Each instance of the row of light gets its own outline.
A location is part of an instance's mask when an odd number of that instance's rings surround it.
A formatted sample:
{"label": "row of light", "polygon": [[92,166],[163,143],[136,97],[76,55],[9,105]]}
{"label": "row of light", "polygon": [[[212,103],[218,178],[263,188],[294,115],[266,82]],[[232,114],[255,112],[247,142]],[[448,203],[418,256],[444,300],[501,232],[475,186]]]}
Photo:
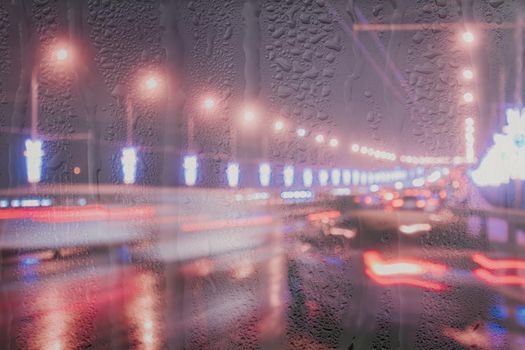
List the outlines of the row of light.
{"label": "row of light", "polygon": [[475,159],[474,152],[474,140],[475,142],[474,133],[475,129],[474,128],[474,122],[473,118],[469,117],[468,116],[465,120],[465,133],[466,159],[467,163],[473,163]]}
{"label": "row of light", "polygon": [[359,145],[360,144],[352,144],[351,147],[351,151],[355,153],[359,153],[366,156],[372,157],[377,159],[381,159],[385,160],[394,161],[398,158],[397,157],[395,153],[378,150],[371,147]]}
{"label": "row of light", "polygon": [[[274,124],[274,131],[278,133],[284,132],[286,129],[286,124],[284,120],[278,119]],[[308,133],[306,129],[302,127],[300,127],[295,130],[297,137],[302,138],[306,137]],[[314,139],[316,143],[321,144],[325,143],[326,139],[325,135],[320,133],[315,135]],[[339,139],[333,137],[328,140],[328,145],[333,148],[338,147],[339,143]],[[245,119],[246,121],[246,116]]]}

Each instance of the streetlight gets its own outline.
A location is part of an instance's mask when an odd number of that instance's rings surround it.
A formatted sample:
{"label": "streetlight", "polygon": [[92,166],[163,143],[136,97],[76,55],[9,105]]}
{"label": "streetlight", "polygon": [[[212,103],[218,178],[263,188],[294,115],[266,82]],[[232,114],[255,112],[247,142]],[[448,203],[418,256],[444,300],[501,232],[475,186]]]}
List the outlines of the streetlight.
{"label": "streetlight", "polygon": [[250,124],[255,121],[256,116],[254,111],[250,109],[248,109],[244,111],[243,118],[246,123]]}
{"label": "streetlight", "polygon": [[315,141],[320,144],[324,142],[325,140],[325,139],[324,135],[320,134],[318,134],[317,136],[316,134]]}
{"label": "streetlight", "polygon": [[474,97],[472,93],[468,92],[466,92],[463,96],[464,101],[467,103],[472,103],[474,99]]}
{"label": "streetlight", "polygon": [[209,97],[204,100],[204,109],[208,111],[209,111],[213,110],[216,104],[215,100],[213,98]]}
{"label": "streetlight", "polygon": [[[44,154],[43,149],[42,151],[43,142],[38,139],[38,102],[39,102],[38,91],[39,84],[38,77],[38,69],[41,65],[35,64],[32,69],[30,93],[31,97],[31,138],[26,141],[24,155],[26,156],[27,174],[27,180],[31,183],[37,183],[41,181],[41,176],[42,158]],[[54,61],[59,63],[60,65],[64,65],[70,58],[69,49],[66,47],[59,47],[53,51]]]}
{"label": "streetlight", "polygon": [[138,160],[137,150],[133,145],[133,133],[132,129],[133,125],[134,107],[132,96],[136,94],[143,99],[149,99],[158,97],[158,91],[162,82],[159,77],[152,73],[150,73],[144,77],[139,86],[138,91],[130,91],[125,98],[127,121],[126,135],[127,145],[122,150],[121,160],[123,176],[123,182],[126,184],[131,184],[135,183],[136,177],[136,171]]}
{"label": "streetlight", "polygon": [[329,141],[329,143],[330,147],[335,148],[338,146],[339,142],[337,138],[331,138]]}
{"label": "streetlight", "polygon": [[474,41],[474,37],[473,33],[469,31],[466,31],[462,33],[462,38],[464,42],[468,43],[472,43]]}
{"label": "streetlight", "polygon": [[285,126],[283,121],[281,120],[279,120],[275,122],[274,126],[274,130],[277,132],[279,132],[283,130]]}
{"label": "streetlight", "polygon": [[301,138],[306,136],[306,130],[303,128],[298,128],[296,131],[297,136]]}
{"label": "streetlight", "polygon": [[467,80],[469,80],[473,79],[474,75],[474,74],[472,70],[467,68],[468,69],[464,69],[462,73],[463,77]]}
{"label": "streetlight", "polygon": [[358,152],[360,148],[361,147],[357,144],[352,144],[351,149],[353,152]]}

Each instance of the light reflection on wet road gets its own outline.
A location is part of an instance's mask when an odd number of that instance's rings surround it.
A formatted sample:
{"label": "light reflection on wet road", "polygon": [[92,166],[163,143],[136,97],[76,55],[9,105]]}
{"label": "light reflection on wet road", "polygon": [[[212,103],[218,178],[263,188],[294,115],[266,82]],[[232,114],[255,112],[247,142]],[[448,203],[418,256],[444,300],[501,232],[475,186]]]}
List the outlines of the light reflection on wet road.
{"label": "light reflection on wet road", "polygon": [[[360,213],[356,238],[323,234],[319,226],[311,225],[290,233],[288,226],[263,223],[268,229],[262,231],[265,239],[252,246],[238,246],[230,251],[212,249],[216,254],[203,254],[197,258],[168,260],[161,253],[158,260],[144,258],[144,252],[161,251],[165,241],[149,242],[148,248],[121,247],[111,251],[95,251],[44,260],[28,257],[6,265],[2,271],[1,328],[0,342],[8,348],[52,349],[95,348],[177,349],[184,348],[242,349],[259,348],[326,349],[330,348],[355,349],[390,348],[413,349],[458,349],[475,347],[489,349],[522,349],[525,343],[525,299],[522,285],[493,285],[471,274],[479,266],[472,259],[472,254],[490,249],[474,239],[480,231],[470,221],[448,216],[429,233],[411,240],[394,236],[379,219],[387,214],[380,212]],[[400,269],[414,278],[441,283],[446,290],[433,290],[425,285],[408,283],[406,278],[394,281]],[[410,263],[423,263],[447,265],[447,271],[418,273]],[[363,255],[373,248],[377,265],[369,266]],[[240,227],[241,234],[261,234],[258,227]],[[523,270],[493,271],[494,275],[511,274],[524,277]],[[374,279],[364,272],[370,267],[381,279]],[[398,224],[405,219],[397,214],[395,219]]]}

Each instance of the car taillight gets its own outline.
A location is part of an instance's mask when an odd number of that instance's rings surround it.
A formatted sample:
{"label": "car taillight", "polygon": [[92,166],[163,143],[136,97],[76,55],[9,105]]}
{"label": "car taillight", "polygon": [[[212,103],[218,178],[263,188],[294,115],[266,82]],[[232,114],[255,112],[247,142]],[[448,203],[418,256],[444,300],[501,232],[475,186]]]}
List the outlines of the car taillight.
{"label": "car taillight", "polygon": [[392,207],[397,208],[403,207],[404,203],[403,199],[396,199],[392,201]]}

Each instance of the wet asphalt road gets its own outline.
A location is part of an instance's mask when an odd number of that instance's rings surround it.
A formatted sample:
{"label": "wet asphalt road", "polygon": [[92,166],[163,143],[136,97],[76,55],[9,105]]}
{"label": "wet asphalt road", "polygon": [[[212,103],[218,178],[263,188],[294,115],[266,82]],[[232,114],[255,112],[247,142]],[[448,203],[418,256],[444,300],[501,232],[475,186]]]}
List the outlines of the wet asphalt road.
{"label": "wet asphalt road", "polygon": [[[477,268],[471,256],[478,253],[517,257],[516,252],[505,254],[507,244],[498,238],[498,232],[488,234],[489,240],[479,240],[479,227],[473,218],[458,218],[449,213],[439,215],[395,213],[386,214],[378,210],[349,214],[348,225],[357,230],[357,236],[352,239],[325,234],[317,222],[286,222],[272,228],[272,238],[254,247],[179,261],[168,261],[162,258],[144,258],[144,247],[122,245],[108,250],[75,251],[70,255],[35,258],[31,255],[19,256],[16,261],[3,262],[0,307],[0,342],[5,349],[183,349],[272,349],[279,348],[302,349],[525,349],[524,294],[521,286],[492,285],[477,278],[471,272]],[[445,287],[440,291],[390,280],[375,280],[366,274],[365,253],[376,250],[385,259],[409,259],[447,265],[447,273],[423,278]],[[409,222],[431,222],[432,232],[406,238],[397,233],[397,225]],[[148,252],[159,250],[159,242],[148,242]],[[490,226],[489,230],[497,231],[501,223]],[[248,234],[256,228],[240,228]]]}

